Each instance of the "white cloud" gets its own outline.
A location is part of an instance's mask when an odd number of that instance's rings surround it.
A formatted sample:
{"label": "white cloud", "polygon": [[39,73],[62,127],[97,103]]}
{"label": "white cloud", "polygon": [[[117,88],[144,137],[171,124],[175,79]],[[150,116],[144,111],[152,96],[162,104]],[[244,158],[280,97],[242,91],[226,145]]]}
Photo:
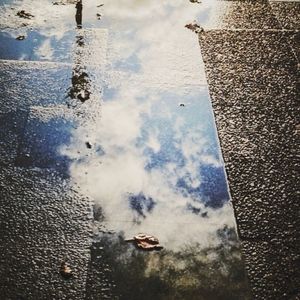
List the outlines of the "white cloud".
{"label": "white cloud", "polygon": [[51,47],[51,43],[50,39],[46,39],[37,50],[36,53],[38,55],[43,59],[50,60],[52,60],[53,54],[53,48]]}

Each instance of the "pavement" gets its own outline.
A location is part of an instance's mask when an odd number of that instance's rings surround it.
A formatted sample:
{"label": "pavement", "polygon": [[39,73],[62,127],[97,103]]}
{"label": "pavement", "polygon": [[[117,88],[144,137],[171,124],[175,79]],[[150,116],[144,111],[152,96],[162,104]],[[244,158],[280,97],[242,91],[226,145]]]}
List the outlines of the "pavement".
{"label": "pavement", "polygon": [[300,2],[284,1],[254,2],[235,2],[222,27],[202,33],[199,38],[201,49],[204,59],[209,86],[232,198],[246,264],[254,298],[259,299],[299,299],[300,274],[297,265],[299,265],[299,191],[298,187],[299,145],[299,92],[298,88],[299,60],[299,24]]}
{"label": "pavement", "polygon": [[[299,1],[223,1],[181,4],[166,8],[166,16],[154,5],[147,6],[154,17],[149,21],[143,5],[98,3],[83,0],[83,7],[72,1],[42,2],[5,0],[0,3],[5,7],[0,14],[0,102],[0,178],[1,201],[0,210],[0,289],[1,299],[239,299],[300,299],[299,244],[298,158],[299,132],[298,78],[299,64]],[[125,242],[139,230],[150,231],[158,237],[166,249],[160,252],[144,253]],[[186,154],[194,164],[197,153],[202,183],[199,188],[187,188],[187,182],[174,178],[174,173],[189,179],[193,187],[198,185],[191,172],[185,175],[180,151]],[[73,276],[68,280],[59,273],[62,261],[70,264]],[[183,26],[193,16],[203,31],[196,27],[196,34]],[[176,189],[184,195],[184,201],[166,188],[177,181]],[[35,17],[16,15],[22,8]],[[226,168],[225,175],[219,151],[219,140]],[[130,205],[123,207],[124,189]],[[187,137],[193,142],[186,147],[178,141],[188,142]],[[204,204],[194,201],[199,193]],[[211,102],[219,138],[215,131]],[[153,105],[149,106],[143,99],[151,99]],[[148,174],[140,172],[145,163]],[[166,17],[167,22],[160,22],[159,16]],[[134,8],[139,12],[136,16],[131,13]],[[177,251],[183,245],[187,245],[184,251]],[[162,39],[169,48],[161,47]],[[159,201],[162,196],[170,202]],[[115,98],[126,99],[125,104]],[[146,116],[142,124],[139,116]],[[202,237],[194,239],[198,231]],[[15,39],[24,35],[24,41]],[[178,18],[183,21],[176,26]],[[197,43],[198,35],[201,52]]]}

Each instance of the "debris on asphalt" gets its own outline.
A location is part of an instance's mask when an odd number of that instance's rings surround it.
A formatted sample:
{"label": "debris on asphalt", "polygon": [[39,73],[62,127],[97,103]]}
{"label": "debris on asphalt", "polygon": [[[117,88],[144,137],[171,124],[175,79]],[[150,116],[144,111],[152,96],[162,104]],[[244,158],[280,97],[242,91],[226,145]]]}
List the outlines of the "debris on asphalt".
{"label": "debris on asphalt", "polygon": [[73,71],[72,78],[72,86],[69,90],[68,95],[71,99],[77,99],[81,101],[83,103],[88,100],[90,99],[91,92],[90,91],[90,81],[89,76],[84,70],[84,69],[77,65]]}
{"label": "debris on asphalt", "polygon": [[89,91],[85,91],[84,90],[80,91],[77,95],[77,98],[83,103],[90,98],[90,93]]}
{"label": "debris on asphalt", "polygon": [[17,12],[17,16],[19,16],[21,18],[30,19],[34,17],[34,16],[29,13],[28,13],[24,10],[19,11]]}
{"label": "debris on asphalt", "polygon": [[196,3],[201,4],[203,2],[199,0],[190,0],[191,3]]}
{"label": "debris on asphalt", "polygon": [[127,239],[126,242],[132,242],[139,248],[143,250],[148,250],[146,251],[153,250],[160,250],[164,247],[159,244],[159,240],[155,237],[150,235],[140,233],[132,238],[133,239]]}
{"label": "debris on asphalt", "polygon": [[72,271],[68,264],[66,262],[62,262],[61,264],[60,271],[61,276],[67,279],[71,278],[73,275]]}
{"label": "debris on asphalt", "polygon": [[18,35],[20,36],[16,37],[16,41],[17,40],[21,41],[25,39],[25,36],[23,35]]}
{"label": "debris on asphalt", "polygon": [[92,144],[88,142],[85,143],[87,148],[90,149],[92,148]]}
{"label": "debris on asphalt", "polygon": [[101,5],[97,5],[97,7],[101,7],[105,5],[103,4],[99,4]]}
{"label": "debris on asphalt", "polygon": [[206,218],[208,217],[208,212],[203,212],[201,215],[201,217]]}
{"label": "debris on asphalt", "polygon": [[185,25],[185,27],[191,30],[196,33],[199,33],[204,31],[204,28],[203,28],[196,23],[196,21],[192,21],[194,22]]}
{"label": "debris on asphalt", "polygon": [[96,14],[96,15],[98,19],[99,20],[100,20],[102,15],[99,13]]}
{"label": "debris on asphalt", "polygon": [[185,104],[184,103],[180,103],[179,106],[181,107],[185,107]]}

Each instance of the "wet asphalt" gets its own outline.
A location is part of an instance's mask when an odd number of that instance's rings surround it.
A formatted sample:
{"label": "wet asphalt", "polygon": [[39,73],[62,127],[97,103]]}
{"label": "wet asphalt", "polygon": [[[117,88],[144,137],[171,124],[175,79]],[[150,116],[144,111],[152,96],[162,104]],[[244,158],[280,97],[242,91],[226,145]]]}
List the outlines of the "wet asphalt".
{"label": "wet asphalt", "polygon": [[[104,238],[99,243],[94,237],[102,231],[94,225],[101,223],[102,213],[91,197],[86,196],[77,183],[69,180],[68,169],[70,158],[67,154],[57,156],[57,146],[69,143],[72,138],[69,132],[100,116],[100,107],[97,100],[87,94],[78,94],[78,90],[96,91],[104,83],[98,82],[93,62],[85,61],[89,72],[88,76],[75,65],[82,65],[80,48],[81,38],[70,32],[72,44],[76,39],[75,60],[62,50],[69,42],[65,41],[55,47],[57,62],[49,62],[46,56],[36,57],[30,46],[37,38],[39,29],[35,29],[27,38],[32,40],[23,62],[14,60],[18,55],[18,41],[13,41],[9,52],[1,51],[5,59],[0,61],[1,110],[0,117],[0,187],[1,191],[0,206],[0,292],[3,299],[118,299],[114,292],[116,288],[110,266],[112,258],[108,252],[112,249],[119,251],[116,240],[110,241],[112,233],[103,228]],[[300,2],[290,1],[218,1],[216,5],[222,13],[221,22],[205,27],[199,34],[199,41],[227,174],[242,250],[253,299],[300,299],[299,251],[299,224],[298,175],[299,160],[297,153],[299,142],[299,101],[297,84],[299,67],[299,24]],[[102,29],[84,32],[84,40],[105,40],[106,32]],[[60,275],[60,266],[63,261],[70,263],[73,274],[71,281]],[[241,288],[238,294],[227,299],[248,299],[248,287],[242,274]],[[92,144],[88,135],[80,151],[88,157]],[[72,15],[72,21],[81,27],[80,7]],[[82,106],[83,100],[88,100],[90,105],[86,108]],[[207,299],[226,299],[218,297],[208,294]],[[72,108],[71,112],[65,110],[65,104]],[[34,92],[30,91],[32,86],[36,87]],[[136,299],[142,295],[137,292]],[[66,94],[71,95],[66,101]]]}
{"label": "wet asphalt", "polygon": [[227,15],[225,27],[201,33],[199,39],[204,59],[217,126],[224,158],[241,241],[254,299],[300,299],[299,245],[299,158],[298,154],[299,150],[299,30],[300,2],[268,1],[235,2],[234,9]]}

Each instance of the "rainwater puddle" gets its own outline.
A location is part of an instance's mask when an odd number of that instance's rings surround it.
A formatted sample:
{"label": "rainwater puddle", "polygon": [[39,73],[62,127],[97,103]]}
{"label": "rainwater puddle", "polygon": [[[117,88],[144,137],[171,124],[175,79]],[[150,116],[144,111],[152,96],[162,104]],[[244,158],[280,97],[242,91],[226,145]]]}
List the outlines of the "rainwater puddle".
{"label": "rainwater puddle", "polygon": [[[214,2],[205,1],[201,4],[183,0],[171,1],[94,1],[88,0],[75,8],[74,1],[64,1],[65,5],[54,5],[49,1],[40,1],[37,6],[31,5],[33,1],[5,1],[6,10],[13,6],[15,11],[24,9],[34,15],[29,26],[32,30],[20,25],[18,18],[7,22],[6,27],[0,37],[0,55],[2,59],[68,62],[73,70],[69,75],[70,88],[62,92],[74,100],[59,103],[76,116],[81,113],[84,120],[74,127],[67,123],[53,131],[31,123],[46,140],[48,131],[50,144],[55,146],[68,165],[70,180],[79,185],[82,193],[94,199],[98,214],[95,224],[95,243],[92,249],[92,268],[105,265],[105,270],[99,275],[100,281],[89,279],[87,287],[94,291],[104,275],[112,283],[109,289],[113,299],[248,299],[248,288],[222,159],[197,34],[184,27],[195,20],[202,25],[217,17],[213,10]],[[150,234],[158,238],[162,248],[158,251],[146,252],[125,241],[140,233]],[[23,41],[14,40],[19,33],[27,36]],[[60,131],[63,137],[58,144],[55,137]],[[47,158],[50,165],[55,167],[55,162]],[[52,121],[51,128],[59,121]],[[42,143],[40,153],[44,152]],[[52,149],[48,154],[54,156]],[[1,22],[5,13],[1,13]],[[99,274],[90,270],[90,274]],[[79,101],[82,96],[86,101]]]}

